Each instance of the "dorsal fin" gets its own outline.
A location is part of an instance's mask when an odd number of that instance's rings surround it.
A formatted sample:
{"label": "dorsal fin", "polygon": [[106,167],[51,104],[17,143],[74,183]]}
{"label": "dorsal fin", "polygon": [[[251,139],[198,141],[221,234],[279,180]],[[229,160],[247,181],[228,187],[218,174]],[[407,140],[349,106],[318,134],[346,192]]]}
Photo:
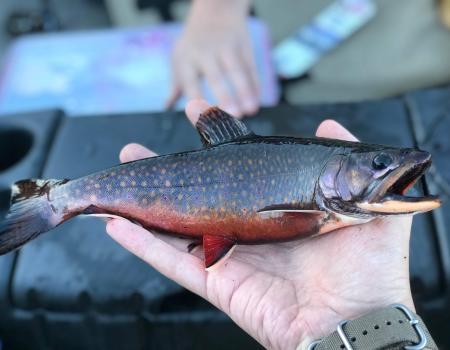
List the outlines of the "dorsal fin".
{"label": "dorsal fin", "polygon": [[206,147],[236,140],[244,137],[253,135],[253,133],[246,127],[244,123],[225,112],[217,107],[211,107],[201,114],[199,119],[196,124],[196,127],[201,137],[202,142]]}

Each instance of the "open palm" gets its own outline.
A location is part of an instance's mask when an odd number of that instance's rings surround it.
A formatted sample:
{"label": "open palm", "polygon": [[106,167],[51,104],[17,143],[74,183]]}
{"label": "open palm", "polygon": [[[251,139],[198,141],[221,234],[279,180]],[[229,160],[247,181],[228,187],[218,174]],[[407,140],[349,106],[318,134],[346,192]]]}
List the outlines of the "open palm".
{"label": "open palm", "polygon": [[[303,349],[313,340],[331,333],[339,321],[356,317],[371,310],[399,302],[413,308],[409,282],[409,245],[411,217],[378,219],[366,224],[337,230],[329,234],[292,242],[250,246],[238,246],[226,262],[211,271],[205,271],[201,249],[189,253],[187,247],[190,241],[152,233],[124,219],[114,219],[108,222],[107,231],[116,241],[168,277],[207,300],[226,313],[241,327],[264,346],[271,349],[295,349],[300,343]],[[354,140],[351,134],[334,121],[325,121],[318,128],[316,136]],[[152,152],[140,145],[130,144],[123,149],[120,156],[123,162],[153,156]],[[188,106],[186,112],[191,122],[195,123],[200,113],[208,107],[206,103],[194,100]]]}

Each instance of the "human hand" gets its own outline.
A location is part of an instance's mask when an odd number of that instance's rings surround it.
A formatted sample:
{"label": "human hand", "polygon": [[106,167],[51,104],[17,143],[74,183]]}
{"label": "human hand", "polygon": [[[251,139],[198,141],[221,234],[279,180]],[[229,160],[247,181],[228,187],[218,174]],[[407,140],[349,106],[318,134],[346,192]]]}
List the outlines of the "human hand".
{"label": "human hand", "polygon": [[168,107],[174,104],[181,93],[185,95],[190,99],[201,98],[201,78],[205,78],[208,85],[221,108],[235,116],[251,115],[257,112],[259,105],[258,80],[246,20],[249,8],[249,0],[233,0],[229,1],[215,0],[199,0],[192,2],[192,7],[183,31],[175,46],[172,57],[172,68],[173,76],[172,89],[168,102]]}
{"label": "human hand", "polygon": [[[205,271],[201,250],[191,254],[187,251],[188,241],[152,233],[124,219],[114,219],[108,222],[107,231],[116,241],[166,276],[204,298],[226,313],[243,329],[268,349],[295,349],[299,343],[304,350],[311,341],[330,334],[341,320],[355,318],[372,310],[381,308],[393,303],[402,303],[414,310],[409,281],[409,243],[411,223],[410,216],[375,220],[363,225],[349,227],[312,238],[282,243],[249,246],[239,245],[225,263],[210,272]],[[350,140],[356,140],[350,133],[336,122],[329,120],[322,123],[316,132],[317,136]],[[139,145],[131,144],[123,149],[120,156],[122,162],[153,156],[152,152]],[[208,105],[195,100],[188,105],[186,112],[193,125]]]}

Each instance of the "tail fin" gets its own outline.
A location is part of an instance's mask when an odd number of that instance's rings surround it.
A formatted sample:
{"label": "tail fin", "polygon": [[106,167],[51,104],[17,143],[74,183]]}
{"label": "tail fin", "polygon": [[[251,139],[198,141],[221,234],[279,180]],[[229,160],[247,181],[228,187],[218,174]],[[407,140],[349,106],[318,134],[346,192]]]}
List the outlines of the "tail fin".
{"label": "tail fin", "polygon": [[12,186],[11,202],[11,206],[4,220],[0,222],[0,255],[7,253],[23,245],[27,242],[35,238],[40,234],[45,232],[59,225],[64,219],[61,214],[56,213],[48,199],[50,189],[63,184],[69,180],[24,180],[16,183]]}

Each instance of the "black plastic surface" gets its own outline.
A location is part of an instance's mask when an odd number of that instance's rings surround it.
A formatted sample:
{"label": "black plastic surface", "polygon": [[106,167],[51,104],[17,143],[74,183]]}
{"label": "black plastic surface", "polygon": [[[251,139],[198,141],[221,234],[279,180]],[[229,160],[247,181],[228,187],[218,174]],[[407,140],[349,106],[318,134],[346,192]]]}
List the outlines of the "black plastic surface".
{"label": "black plastic surface", "polygon": [[[19,179],[37,177],[41,177],[44,164],[53,140],[53,137],[61,117],[61,113],[57,111],[42,111],[44,112],[31,113],[19,115],[3,116],[0,117],[0,221],[9,206],[10,190],[10,185]],[[0,257],[0,317],[3,322],[10,319],[13,308],[11,304],[11,282],[13,274],[17,253],[14,252]]]}

